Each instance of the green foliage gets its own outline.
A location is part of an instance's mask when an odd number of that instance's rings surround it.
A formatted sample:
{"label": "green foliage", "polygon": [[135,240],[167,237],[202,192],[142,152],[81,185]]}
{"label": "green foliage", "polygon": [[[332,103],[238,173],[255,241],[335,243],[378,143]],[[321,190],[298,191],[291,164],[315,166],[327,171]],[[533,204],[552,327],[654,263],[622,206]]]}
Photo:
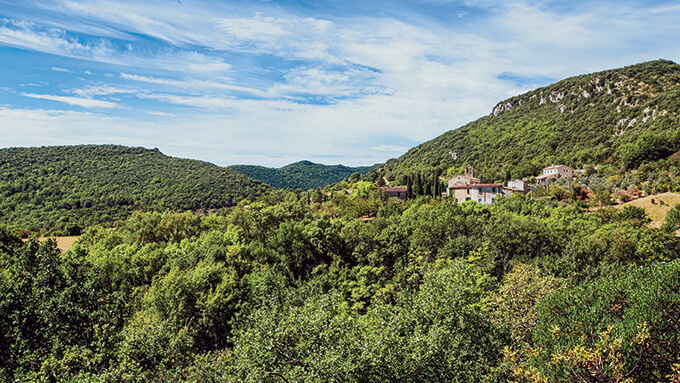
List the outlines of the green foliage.
{"label": "green foliage", "polygon": [[678,230],[680,230],[680,204],[677,204],[667,213],[664,224],[662,225],[661,229],[669,233],[673,233]]}
{"label": "green foliage", "polygon": [[498,355],[498,340],[490,329],[485,306],[480,304],[493,286],[493,279],[476,265],[464,260],[441,265],[437,270],[427,273],[420,290],[412,296],[405,296],[403,304],[392,305],[377,304],[362,316],[344,311],[341,296],[336,293],[326,294],[312,294],[310,298],[303,300],[297,295],[289,296],[288,301],[282,305],[266,306],[254,313],[249,322],[253,324],[239,334],[234,351],[238,358],[234,379],[242,382],[276,381],[280,376],[287,381],[383,382],[388,381],[421,382],[426,381],[459,381],[482,380],[489,375]]}
{"label": "green foliage", "polygon": [[515,377],[522,381],[630,381],[659,382],[671,375],[672,366],[680,352],[680,265],[677,261],[667,265],[635,269],[623,278],[608,278],[568,291],[561,292],[543,300],[538,309],[539,319],[533,338],[535,349],[522,355],[509,351],[505,353],[514,364]]}
{"label": "green foliage", "polygon": [[0,223],[37,232],[67,235],[79,235],[82,229],[98,224],[113,226],[116,221],[124,219],[134,211],[192,210],[197,211],[222,209],[233,205],[245,198],[253,199],[269,190],[267,186],[228,169],[199,161],[168,157],[156,150],[108,145],[85,145],[30,148],[16,148],[0,149]]}
{"label": "green foliage", "polygon": [[645,209],[631,205],[628,205],[623,207],[616,217],[617,220],[628,221],[639,227],[641,227],[650,223],[651,219],[646,212]]}
{"label": "green foliage", "polygon": [[[98,227],[88,228],[70,251],[61,254],[52,242],[21,241],[10,231],[0,227],[0,379],[10,381],[55,381],[116,382],[172,381],[259,382],[301,381],[412,382],[443,381],[503,381],[552,372],[534,367],[554,355],[563,363],[588,363],[597,352],[618,357],[608,360],[627,372],[637,353],[652,348],[662,357],[655,370],[672,375],[673,334],[674,309],[674,298],[654,298],[663,291],[677,291],[671,276],[649,271],[676,270],[680,251],[676,237],[666,232],[646,226],[647,218],[639,209],[605,209],[595,214],[548,199],[536,200],[517,194],[489,206],[473,202],[460,203],[424,196],[405,202],[382,199],[373,183],[356,179],[356,197],[337,192],[317,202],[297,192],[277,192],[219,215],[196,215],[188,213],[133,213],[114,230]],[[648,293],[650,304],[629,300],[620,310],[632,310],[633,303],[642,307],[670,307],[669,318],[656,319],[644,311],[645,324],[638,332],[608,319],[611,312],[598,308],[585,322],[570,310],[561,328],[600,321],[605,324],[583,340],[565,342],[572,348],[558,349],[542,335],[571,296],[587,296],[574,306],[589,312],[588,305],[613,291],[628,298],[636,290],[631,274],[650,287],[658,280],[668,288]],[[644,347],[628,346],[639,332]]]}
{"label": "green foliage", "polygon": [[[248,165],[237,165],[229,166],[228,168],[251,178],[265,183],[279,189],[298,189],[307,190],[325,187],[349,178],[356,173],[362,175],[367,173],[378,166],[349,167],[341,165],[327,165],[319,164],[308,161],[301,161],[279,168],[269,168],[260,166]],[[356,182],[356,178],[352,181]]]}
{"label": "green foliage", "polygon": [[539,322],[537,305],[546,297],[566,288],[565,281],[554,277],[541,271],[538,267],[526,264],[519,264],[513,268],[512,272],[508,273],[505,277],[502,285],[494,299],[494,309],[492,317],[500,326],[505,327],[510,334],[517,347],[522,348],[530,347],[532,343],[531,337],[534,329]]}
{"label": "green foliage", "polygon": [[621,148],[621,159],[624,165],[629,169],[636,168],[644,162],[650,162],[665,158],[674,152],[672,136],[665,134],[658,134],[647,132],[639,136],[636,141]]}

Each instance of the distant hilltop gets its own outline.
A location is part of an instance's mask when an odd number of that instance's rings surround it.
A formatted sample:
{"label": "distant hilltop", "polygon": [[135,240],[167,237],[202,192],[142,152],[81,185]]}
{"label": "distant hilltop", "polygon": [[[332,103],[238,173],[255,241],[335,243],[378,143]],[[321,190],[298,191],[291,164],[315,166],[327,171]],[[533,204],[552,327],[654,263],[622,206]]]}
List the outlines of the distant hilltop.
{"label": "distant hilltop", "polygon": [[231,170],[201,161],[176,158],[165,155],[156,149],[110,145],[79,145],[75,146],[54,146],[34,148],[0,148],[0,224],[28,229],[34,232],[65,235],[78,235],[81,229],[97,224],[114,225],[116,221],[127,218],[132,211],[202,211],[222,209],[235,205],[244,199],[254,199],[270,190],[269,186]]}
{"label": "distant hilltop", "polygon": [[304,160],[278,168],[270,168],[261,166],[247,165],[239,165],[229,166],[228,168],[254,179],[265,183],[279,189],[296,189],[307,190],[322,187],[339,182],[350,177],[355,173],[362,175],[367,173],[380,165],[356,167],[350,167],[342,165],[324,165]]}

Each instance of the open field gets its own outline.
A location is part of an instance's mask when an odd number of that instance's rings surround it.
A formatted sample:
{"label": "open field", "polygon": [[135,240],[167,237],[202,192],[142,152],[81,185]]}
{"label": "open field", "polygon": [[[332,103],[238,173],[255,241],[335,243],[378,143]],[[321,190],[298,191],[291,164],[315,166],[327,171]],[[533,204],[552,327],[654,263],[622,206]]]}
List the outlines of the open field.
{"label": "open field", "polygon": [[[70,250],[73,244],[79,237],[77,236],[63,236],[61,237],[42,237],[37,240],[42,241],[40,242],[47,240],[48,238],[52,238],[56,240],[57,244],[57,247],[63,252]],[[24,239],[22,240],[26,241],[29,239]]]}
{"label": "open field", "polygon": [[[668,212],[671,208],[680,203],[680,194],[667,192],[665,193],[648,196],[641,198],[622,204],[615,206],[618,208],[628,205],[644,208],[649,216],[652,220],[651,225],[654,227],[660,227],[663,223]],[[651,203],[653,199],[655,203]]]}

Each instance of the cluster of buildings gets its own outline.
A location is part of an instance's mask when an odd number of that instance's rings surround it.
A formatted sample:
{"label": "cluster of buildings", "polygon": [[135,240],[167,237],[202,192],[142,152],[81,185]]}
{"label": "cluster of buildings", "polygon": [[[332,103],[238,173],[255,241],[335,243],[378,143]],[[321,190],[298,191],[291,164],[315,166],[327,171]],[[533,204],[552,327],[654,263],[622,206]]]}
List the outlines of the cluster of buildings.
{"label": "cluster of buildings", "polygon": [[[489,184],[481,183],[480,179],[474,176],[474,169],[471,165],[467,165],[463,174],[455,176],[448,180],[447,190],[441,194],[444,197],[454,198],[458,202],[463,202],[472,200],[484,204],[492,204],[495,198],[507,196],[517,193],[527,194],[532,190],[526,181],[521,179],[515,179],[508,181],[507,185],[499,184]],[[573,178],[573,169],[565,165],[555,165],[544,168],[542,174],[535,179],[540,182],[553,178],[564,177]],[[407,199],[407,187],[390,187],[382,189],[390,196],[403,200]]]}

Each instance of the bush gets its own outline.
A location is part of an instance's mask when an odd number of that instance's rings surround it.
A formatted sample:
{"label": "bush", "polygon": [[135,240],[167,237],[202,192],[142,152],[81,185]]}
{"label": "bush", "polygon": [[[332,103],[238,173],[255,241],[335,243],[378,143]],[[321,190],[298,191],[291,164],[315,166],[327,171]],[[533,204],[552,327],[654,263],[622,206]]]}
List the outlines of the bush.
{"label": "bush", "polygon": [[636,269],[624,278],[607,278],[578,288],[572,291],[563,291],[548,297],[539,304],[538,311],[539,322],[533,333],[534,348],[525,353],[515,349],[505,349],[506,361],[518,381],[622,381],[627,378],[631,381],[660,382],[673,373],[673,366],[680,352],[680,262],[676,261],[667,266],[662,265]]}

